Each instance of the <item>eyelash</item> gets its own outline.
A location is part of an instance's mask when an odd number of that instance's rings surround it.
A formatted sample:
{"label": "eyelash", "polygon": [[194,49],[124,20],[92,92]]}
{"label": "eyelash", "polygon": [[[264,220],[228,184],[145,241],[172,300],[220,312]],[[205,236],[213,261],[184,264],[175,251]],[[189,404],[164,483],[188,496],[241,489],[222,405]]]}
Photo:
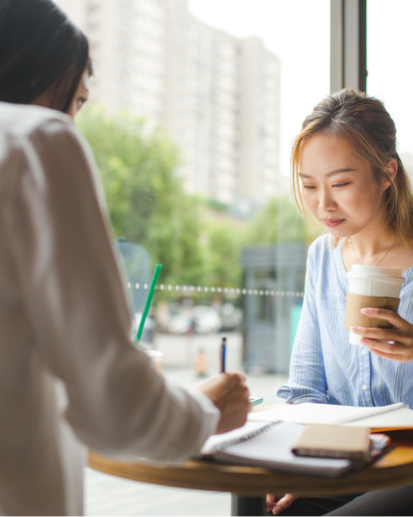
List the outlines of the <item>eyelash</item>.
{"label": "eyelash", "polygon": [[78,107],[79,109],[86,103],[86,99],[82,97],[78,97],[77,102]]}
{"label": "eyelash", "polygon": [[[344,183],[339,183],[332,185],[332,188],[341,188],[346,186],[349,185],[349,182],[342,182]],[[308,185],[303,185],[303,187],[304,189],[313,190],[317,187],[309,185]]]}

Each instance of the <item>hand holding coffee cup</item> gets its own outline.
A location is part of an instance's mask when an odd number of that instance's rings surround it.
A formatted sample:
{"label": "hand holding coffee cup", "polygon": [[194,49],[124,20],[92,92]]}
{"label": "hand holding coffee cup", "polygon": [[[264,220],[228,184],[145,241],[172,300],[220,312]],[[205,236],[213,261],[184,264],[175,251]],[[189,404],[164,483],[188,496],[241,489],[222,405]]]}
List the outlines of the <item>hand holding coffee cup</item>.
{"label": "hand holding coffee cup", "polygon": [[[390,328],[391,326],[387,321],[382,319],[369,317],[361,313],[361,309],[366,308],[382,308],[398,312],[400,290],[404,281],[401,270],[390,268],[383,268],[375,266],[367,266],[354,264],[351,269],[347,274],[349,281],[349,291],[347,295],[345,322],[345,328],[348,329],[355,325],[365,327],[369,327]],[[350,331],[350,344],[360,345],[362,336]]]}

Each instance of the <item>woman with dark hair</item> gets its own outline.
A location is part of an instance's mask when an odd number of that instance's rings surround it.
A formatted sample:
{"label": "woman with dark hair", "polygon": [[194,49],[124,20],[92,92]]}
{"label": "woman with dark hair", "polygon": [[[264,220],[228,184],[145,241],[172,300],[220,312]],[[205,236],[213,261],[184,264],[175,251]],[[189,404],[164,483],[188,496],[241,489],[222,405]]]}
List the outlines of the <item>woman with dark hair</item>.
{"label": "woman with dark hair", "polygon": [[207,437],[214,432],[221,433],[242,425],[250,408],[249,394],[242,375],[224,374],[204,382],[193,392],[167,385],[146,354],[135,347],[130,338],[132,324],[123,284],[100,203],[93,156],[71,121],[87,96],[86,80],[91,72],[87,41],[51,0],[0,0],[0,513],[6,515],[43,515],[82,514],[83,472],[87,447],[128,460],[139,457],[163,461],[180,460],[197,453]]}
{"label": "woman with dark hair", "polygon": [[48,0],[25,1],[3,0],[0,3],[0,99],[5,102],[24,104],[38,104],[37,100],[44,98],[46,92],[51,95],[48,106],[64,113],[68,113],[85,70],[88,75],[92,73],[88,42],[84,34],[71,23],[60,9]]}
{"label": "woman with dark hair", "polygon": [[[398,402],[413,406],[413,197],[408,177],[397,152],[395,124],[380,100],[351,89],[345,89],[322,100],[305,120],[292,149],[293,193],[299,209],[314,216],[326,229],[326,233],[312,243],[308,252],[305,291],[302,313],[293,348],[288,383],[279,389],[278,394],[292,404],[307,402],[327,404],[362,406],[382,406]],[[360,310],[365,316],[384,320],[388,328],[352,327],[352,331],[361,337],[361,346],[349,344],[349,333],[344,324],[346,297],[348,289],[347,273],[354,264],[400,269],[404,280],[398,313],[389,310],[366,307]],[[413,515],[413,490],[411,486],[353,497],[300,499],[294,502],[290,493],[278,500],[268,495],[268,508],[273,514],[294,515],[321,515],[334,510],[336,515]],[[354,498],[345,508],[340,506]]]}

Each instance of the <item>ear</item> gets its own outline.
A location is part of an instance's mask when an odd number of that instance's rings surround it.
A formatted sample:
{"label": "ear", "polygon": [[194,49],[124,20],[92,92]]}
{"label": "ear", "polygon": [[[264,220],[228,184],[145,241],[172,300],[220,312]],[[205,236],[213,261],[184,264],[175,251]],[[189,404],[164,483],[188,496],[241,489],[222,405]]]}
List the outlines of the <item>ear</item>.
{"label": "ear", "polygon": [[398,170],[398,166],[396,158],[392,158],[388,163],[386,167],[386,171],[388,175],[383,181],[383,185],[384,189],[385,190],[391,186],[392,182],[394,182],[395,181]]}

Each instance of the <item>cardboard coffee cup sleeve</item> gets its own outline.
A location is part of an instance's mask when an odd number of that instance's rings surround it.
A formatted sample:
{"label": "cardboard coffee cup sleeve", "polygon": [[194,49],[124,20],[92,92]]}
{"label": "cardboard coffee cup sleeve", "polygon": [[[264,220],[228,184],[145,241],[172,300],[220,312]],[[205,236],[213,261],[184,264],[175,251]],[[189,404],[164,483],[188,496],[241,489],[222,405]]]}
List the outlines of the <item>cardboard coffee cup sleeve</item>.
{"label": "cardboard coffee cup sleeve", "polygon": [[391,325],[386,320],[375,318],[371,318],[364,315],[360,312],[362,308],[367,308],[371,307],[378,308],[383,308],[397,312],[398,310],[400,299],[398,298],[367,296],[360,295],[348,292],[347,297],[345,319],[345,328],[349,330],[351,326],[356,325],[366,327],[370,327],[391,328]]}

